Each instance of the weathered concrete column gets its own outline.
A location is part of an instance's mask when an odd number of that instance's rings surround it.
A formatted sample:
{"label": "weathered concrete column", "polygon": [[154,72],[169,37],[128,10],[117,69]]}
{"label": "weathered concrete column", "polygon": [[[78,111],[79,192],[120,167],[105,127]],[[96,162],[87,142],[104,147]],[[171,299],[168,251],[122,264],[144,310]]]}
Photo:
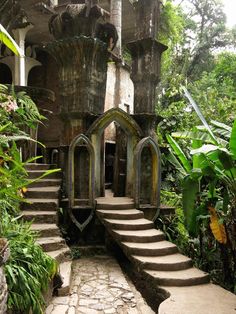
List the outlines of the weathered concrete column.
{"label": "weathered concrete column", "polygon": [[156,87],[160,79],[161,57],[162,52],[168,47],[161,44],[155,40],[151,38],[147,38],[129,43],[128,46],[132,56],[132,63],[131,78],[134,84],[134,114],[155,114]]}
{"label": "weathered concrete column", "polygon": [[[14,83],[15,85],[26,86],[27,82],[26,77],[26,75],[25,56],[19,56],[21,57],[15,56],[15,70]],[[23,28],[14,29],[13,32],[15,39],[16,42],[24,53],[25,53],[25,39],[27,32],[34,26],[30,24]]]}
{"label": "weathered concrete column", "polygon": [[118,35],[118,40],[116,45],[115,52],[117,52],[118,57],[121,57],[122,53],[121,35],[122,33],[122,0],[111,0],[110,5],[110,21],[116,28]]}
{"label": "weathered concrete column", "polygon": [[96,32],[100,25],[98,20],[104,13],[98,5],[93,4],[87,3],[68,5],[65,11],[59,14],[52,19],[49,26],[52,33],[57,40],[48,45],[47,49],[51,55],[55,58],[58,65],[60,101],[60,108],[61,116],[64,122],[64,130],[61,136],[61,145],[70,145],[72,139],[77,135],[86,131],[92,118],[104,112],[104,106],[107,70],[108,53],[107,49],[108,43],[98,40],[99,36]]}
{"label": "weathered concrete column", "polygon": [[134,2],[135,12],[136,17],[135,22],[135,26],[137,39],[147,38],[151,38],[155,39],[158,31],[160,18],[160,0],[139,0]]}
{"label": "weathered concrete column", "polygon": [[96,116],[104,112],[105,89],[106,83],[108,54],[106,45],[95,39],[81,36],[76,38],[69,38],[62,40],[53,42],[52,44],[48,45],[47,49],[56,60],[58,65],[59,78],[60,108],[61,116],[65,124],[64,130],[61,136],[61,145],[69,145],[72,139],[77,135],[86,131],[88,127],[88,116]]}

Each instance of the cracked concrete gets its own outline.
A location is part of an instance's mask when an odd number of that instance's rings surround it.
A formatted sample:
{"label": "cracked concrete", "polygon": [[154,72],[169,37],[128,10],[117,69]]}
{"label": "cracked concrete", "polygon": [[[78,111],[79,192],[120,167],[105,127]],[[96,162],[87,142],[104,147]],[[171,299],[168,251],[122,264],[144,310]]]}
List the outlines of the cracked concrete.
{"label": "cracked concrete", "polygon": [[131,314],[152,314],[154,313],[146,303],[140,294],[135,288],[131,282],[127,280],[116,260],[110,256],[98,256],[94,257],[82,258],[73,262],[72,275],[72,279],[69,296],[63,297],[54,297],[51,303],[46,310],[46,314]]}

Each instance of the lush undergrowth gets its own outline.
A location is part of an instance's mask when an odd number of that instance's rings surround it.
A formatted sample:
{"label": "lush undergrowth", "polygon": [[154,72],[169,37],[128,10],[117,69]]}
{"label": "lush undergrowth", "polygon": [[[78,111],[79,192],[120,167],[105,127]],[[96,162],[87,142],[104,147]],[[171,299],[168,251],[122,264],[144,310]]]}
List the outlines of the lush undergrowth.
{"label": "lush undergrowth", "polygon": [[8,308],[13,314],[22,313],[26,314],[31,312],[35,314],[44,313],[44,300],[43,295],[49,283],[57,271],[57,265],[55,261],[42,251],[41,247],[36,244],[37,234],[31,231],[29,223],[23,222],[20,216],[20,204],[25,201],[24,194],[28,182],[24,164],[21,160],[20,147],[24,140],[31,140],[26,131],[27,127],[35,127],[40,121],[42,117],[33,101],[24,93],[15,94],[13,90],[9,92],[6,86],[1,85],[0,88],[0,215],[1,219],[0,224],[0,238],[7,239],[10,250],[10,257],[4,266],[9,291],[8,302]]}
{"label": "lush undergrowth", "polygon": [[34,314],[44,313],[44,305],[43,293],[47,290],[49,282],[50,282],[57,271],[57,266],[53,259],[43,252],[40,246],[35,243],[36,238],[36,234],[30,230],[30,224],[20,221],[20,219],[14,218],[5,212],[3,216],[3,231],[2,235],[9,241],[10,257],[4,268],[5,268],[6,277],[9,291],[8,300],[8,309],[12,310],[13,313],[29,313],[30,308]]}
{"label": "lush undergrowth", "polygon": [[[170,240],[176,243],[182,252],[192,258],[196,266],[209,273],[213,281],[236,293],[236,174],[236,119],[232,127],[215,121],[211,123],[208,130],[202,126],[196,126],[192,130],[172,133],[172,136],[167,135],[169,146],[169,153],[164,156],[165,162],[169,162],[168,174],[166,176],[165,190],[162,191],[162,202],[175,206],[177,211],[173,217],[160,217],[157,222],[158,227],[162,228]],[[177,178],[170,181],[170,177]],[[170,165],[174,167],[172,172]]]}

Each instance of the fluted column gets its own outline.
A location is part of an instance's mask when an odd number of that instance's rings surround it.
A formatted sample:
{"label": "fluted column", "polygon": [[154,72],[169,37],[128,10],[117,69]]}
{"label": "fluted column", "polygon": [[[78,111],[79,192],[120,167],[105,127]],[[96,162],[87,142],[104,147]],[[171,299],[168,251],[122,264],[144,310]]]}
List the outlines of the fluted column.
{"label": "fluted column", "polygon": [[129,43],[128,46],[132,56],[132,63],[131,78],[134,84],[134,114],[155,114],[156,87],[160,79],[161,57],[162,52],[168,47],[161,44],[155,40],[151,38],[147,38]]}
{"label": "fluted column", "polygon": [[64,121],[68,121],[65,127],[66,132],[62,134],[62,140],[64,145],[68,145],[74,136],[81,132],[86,131],[86,116],[96,116],[104,112],[104,105],[106,85],[108,52],[106,44],[93,38],[81,36],[79,37],[67,38],[59,41],[55,41],[47,46],[47,49],[50,53],[56,59],[58,66],[59,79],[60,107],[61,116]]}

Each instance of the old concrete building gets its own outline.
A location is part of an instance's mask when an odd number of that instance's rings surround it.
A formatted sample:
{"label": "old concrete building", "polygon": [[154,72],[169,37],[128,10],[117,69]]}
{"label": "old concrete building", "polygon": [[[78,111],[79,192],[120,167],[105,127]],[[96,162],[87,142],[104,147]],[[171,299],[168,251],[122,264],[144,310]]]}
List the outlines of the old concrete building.
{"label": "old concrete building", "polygon": [[[138,311],[123,276],[110,274],[109,264],[114,263],[108,258],[106,266],[102,258],[96,263],[103,263],[104,268],[82,260],[82,268],[74,267],[74,279],[71,283],[72,264],[69,254],[70,250],[62,236],[62,232],[77,244],[82,245],[106,243],[108,249],[124,253],[127,263],[144,288],[146,296],[152,295],[156,313],[210,314],[235,313],[235,295],[209,282],[208,274],[193,267],[191,259],[179,253],[176,245],[166,240],[163,232],[155,227],[154,222],[158,215],[160,207],[160,156],[156,135],[156,117],[155,110],[156,88],[160,79],[161,54],[167,48],[157,41],[160,13],[160,0],[83,0],[79,1],[57,0],[0,0],[0,21],[14,37],[24,52],[24,56],[16,57],[2,45],[0,56],[0,83],[15,84],[15,90],[26,90],[36,102],[42,114],[48,118],[35,130],[30,130],[32,136],[45,145],[22,145],[22,155],[25,160],[32,155],[42,155],[41,162],[25,164],[29,178],[35,178],[56,165],[62,172],[53,173],[30,186],[27,192],[28,203],[22,204],[22,219],[33,222],[31,228],[39,233],[38,242],[47,254],[59,261],[63,285],[57,289],[59,299],[49,306],[45,313],[150,313],[142,309]],[[0,274],[4,293],[0,294],[0,311],[5,311],[6,288]],[[123,299],[124,287],[129,294]],[[109,289],[115,289],[115,295],[110,295]],[[84,284],[83,277],[89,279],[89,284]],[[66,298],[59,297],[69,294]]]}
{"label": "old concrete building", "polygon": [[37,139],[46,145],[45,149],[39,146],[30,148],[24,153],[25,157],[36,153],[44,156],[44,162],[57,164],[63,170],[63,203],[68,205],[74,218],[73,207],[90,210],[92,215],[96,198],[104,195],[106,187],[112,189],[115,196],[128,196],[134,198],[137,208],[153,209],[153,216],[157,212],[159,204],[160,174],[160,158],[155,133],[155,91],[159,80],[161,53],[167,48],[156,41],[159,19],[159,0],[137,1],[122,0],[114,1],[105,0],[97,1],[44,1],[28,0],[26,1],[2,1],[1,12],[2,24],[7,27],[25,53],[25,57],[18,58],[2,47],[0,63],[1,82],[25,87],[47,119],[37,130]]}

